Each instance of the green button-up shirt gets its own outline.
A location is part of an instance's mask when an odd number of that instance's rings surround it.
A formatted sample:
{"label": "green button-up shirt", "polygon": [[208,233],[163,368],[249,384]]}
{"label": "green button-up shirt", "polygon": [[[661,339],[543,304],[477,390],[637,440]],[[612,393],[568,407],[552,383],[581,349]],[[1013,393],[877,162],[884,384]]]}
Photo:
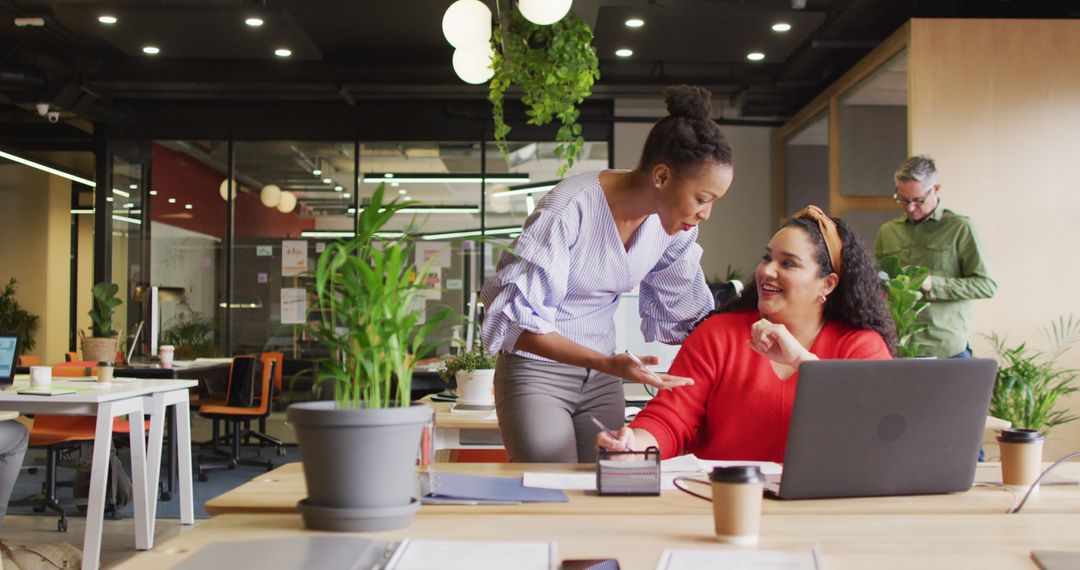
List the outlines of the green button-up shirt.
{"label": "green button-up shirt", "polygon": [[929,326],[917,339],[925,345],[923,349],[924,355],[946,358],[965,350],[969,345],[973,299],[992,298],[998,286],[991,276],[973,226],[968,218],[943,208],[940,204],[926,219],[918,223],[908,221],[906,215],[887,222],[880,229],[875,242],[875,254],[878,260],[895,255],[906,265],[920,265],[930,268],[932,287],[926,297],[930,304],[920,315],[920,320]]}

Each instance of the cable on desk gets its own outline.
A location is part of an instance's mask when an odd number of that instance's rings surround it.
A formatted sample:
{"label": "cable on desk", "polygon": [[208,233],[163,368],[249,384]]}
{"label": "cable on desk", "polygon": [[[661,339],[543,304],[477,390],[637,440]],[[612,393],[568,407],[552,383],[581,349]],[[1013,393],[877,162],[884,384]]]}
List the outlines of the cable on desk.
{"label": "cable on desk", "polygon": [[1008,514],[1014,514],[1019,513],[1032,493],[1038,486],[1042,479],[1060,464],[1074,457],[1080,457],[1080,451],[1070,453],[1058,460],[1042,472],[1031,485],[1028,491],[1017,505],[1008,511]]}

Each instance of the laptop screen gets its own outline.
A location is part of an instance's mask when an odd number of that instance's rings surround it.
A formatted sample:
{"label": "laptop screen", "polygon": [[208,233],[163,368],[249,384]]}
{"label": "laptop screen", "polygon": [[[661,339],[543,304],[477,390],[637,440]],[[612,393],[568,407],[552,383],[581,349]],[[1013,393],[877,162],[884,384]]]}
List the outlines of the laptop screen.
{"label": "laptop screen", "polygon": [[5,335],[0,335],[0,381],[11,380],[14,374],[17,358],[17,351],[18,337],[14,335]]}

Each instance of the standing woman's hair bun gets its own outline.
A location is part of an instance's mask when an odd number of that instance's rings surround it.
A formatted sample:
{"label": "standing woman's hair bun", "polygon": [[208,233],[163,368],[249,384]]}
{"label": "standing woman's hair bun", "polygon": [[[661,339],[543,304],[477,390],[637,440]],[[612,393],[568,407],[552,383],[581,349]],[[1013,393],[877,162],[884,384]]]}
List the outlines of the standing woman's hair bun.
{"label": "standing woman's hair bun", "polygon": [[665,88],[663,95],[670,116],[708,120],[711,115],[711,93],[701,86],[678,85]]}

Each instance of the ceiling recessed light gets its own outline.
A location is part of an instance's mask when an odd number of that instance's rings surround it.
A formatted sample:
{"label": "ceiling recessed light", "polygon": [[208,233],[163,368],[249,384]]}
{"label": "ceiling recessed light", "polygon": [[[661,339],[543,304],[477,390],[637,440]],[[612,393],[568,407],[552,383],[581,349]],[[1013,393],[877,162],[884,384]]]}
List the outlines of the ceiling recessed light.
{"label": "ceiling recessed light", "polygon": [[311,171],[314,176],[321,176],[322,172],[322,170],[320,169],[315,169]]}
{"label": "ceiling recessed light", "polygon": [[391,186],[393,187],[397,187],[401,184],[398,182],[391,182]]}
{"label": "ceiling recessed light", "polygon": [[113,202],[114,200],[114,198],[110,196],[108,197],[106,197],[106,201],[109,202]]}
{"label": "ceiling recessed light", "polygon": [[338,192],[339,192],[343,191],[343,187],[344,186],[338,185],[333,189]]}
{"label": "ceiling recessed light", "polygon": [[405,189],[399,189],[398,191],[400,195],[404,195],[407,194],[407,190]]}
{"label": "ceiling recessed light", "polygon": [[134,203],[129,203],[131,202],[124,204],[123,208],[126,209],[130,209],[134,207]]}
{"label": "ceiling recessed light", "polygon": [[630,28],[638,28],[643,27],[645,23],[643,19],[637,18],[630,18],[625,21],[625,25]]}
{"label": "ceiling recessed light", "polygon": [[626,48],[622,48],[615,51],[615,55],[619,57],[629,57],[633,55],[633,50]]}
{"label": "ceiling recessed light", "polygon": [[351,195],[347,193],[343,194],[342,193],[342,198],[345,199],[347,199],[351,197]]}
{"label": "ceiling recessed light", "polygon": [[760,61],[765,58],[765,54],[758,52],[752,52],[747,54],[747,59],[753,61]]}
{"label": "ceiling recessed light", "polygon": [[329,184],[333,183],[333,180],[330,178],[325,178],[321,181],[324,183]]}
{"label": "ceiling recessed light", "polygon": [[283,48],[282,48],[274,50],[275,55],[281,57],[288,57],[292,55],[292,54],[291,50]]}
{"label": "ceiling recessed light", "polygon": [[129,184],[129,189],[133,189],[133,190],[138,188],[138,185],[136,184]]}
{"label": "ceiling recessed light", "polygon": [[109,15],[103,15],[98,17],[98,21],[101,23],[111,25],[117,23],[117,18],[113,16]]}
{"label": "ceiling recessed light", "polygon": [[778,32],[786,32],[791,30],[792,26],[787,23],[780,22],[773,25],[771,30]]}
{"label": "ceiling recessed light", "polygon": [[257,27],[261,26],[265,23],[261,18],[255,17],[250,17],[245,20],[246,25],[253,27]]}
{"label": "ceiling recessed light", "polygon": [[194,209],[193,208],[193,205],[189,203],[190,204],[185,204],[185,209],[190,210]]}
{"label": "ceiling recessed light", "polygon": [[141,49],[145,54],[152,55],[156,55],[160,53],[160,49],[155,46],[146,46]]}
{"label": "ceiling recessed light", "polygon": [[155,196],[159,193],[155,190],[150,190],[149,194],[152,196]]}
{"label": "ceiling recessed light", "polygon": [[174,198],[169,198],[167,203],[174,204],[178,201]]}

